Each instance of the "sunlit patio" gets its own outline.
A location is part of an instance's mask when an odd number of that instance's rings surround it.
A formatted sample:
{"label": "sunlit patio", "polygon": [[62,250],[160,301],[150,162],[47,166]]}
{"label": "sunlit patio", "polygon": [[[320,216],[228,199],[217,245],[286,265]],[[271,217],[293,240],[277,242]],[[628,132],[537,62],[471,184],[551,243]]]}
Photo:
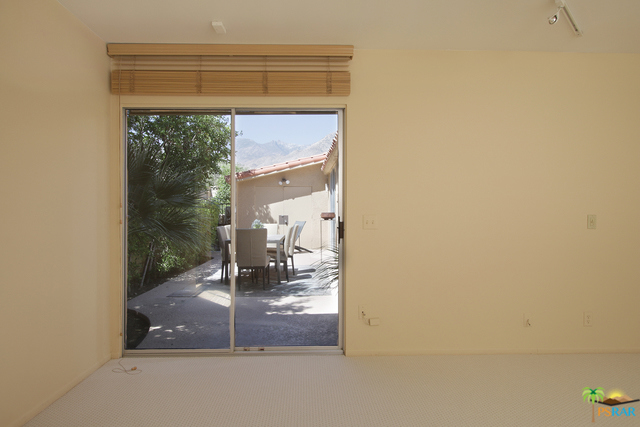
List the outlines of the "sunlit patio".
{"label": "sunlit patio", "polygon": [[[317,263],[323,255],[319,250],[311,253],[296,252],[294,256],[296,272],[294,277],[289,264],[289,282],[282,273],[282,282],[277,284],[275,266],[271,265],[270,280],[264,290],[261,277],[253,283],[249,275],[243,274],[236,295],[235,339],[237,347],[330,346],[338,346],[338,297],[336,291],[324,288],[313,276]],[[137,342],[136,349],[225,349],[230,347],[229,324],[229,314],[231,302],[229,281],[221,281],[221,261],[220,252],[213,252],[213,259],[161,284],[153,289],[128,301],[128,308],[149,318],[149,330],[142,340]],[[128,334],[135,334],[130,327]]]}

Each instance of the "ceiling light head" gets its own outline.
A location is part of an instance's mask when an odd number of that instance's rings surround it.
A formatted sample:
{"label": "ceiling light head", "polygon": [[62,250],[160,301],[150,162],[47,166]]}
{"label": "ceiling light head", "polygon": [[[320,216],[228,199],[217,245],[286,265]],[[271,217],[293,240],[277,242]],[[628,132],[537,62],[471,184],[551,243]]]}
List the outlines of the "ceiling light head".
{"label": "ceiling light head", "polygon": [[212,21],[211,25],[216,33],[217,34],[225,34],[226,32],[226,30],[222,22],[216,21]]}
{"label": "ceiling light head", "polygon": [[583,34],[581,29],[578,26],[572,14],[564,0],[554,0],[557,7],[556,13],[548,18],[548,23],[551,25],[555,24],[558,20],[561,12],[562,11],[569,22],[572,29],[576,35],[580,36]]}

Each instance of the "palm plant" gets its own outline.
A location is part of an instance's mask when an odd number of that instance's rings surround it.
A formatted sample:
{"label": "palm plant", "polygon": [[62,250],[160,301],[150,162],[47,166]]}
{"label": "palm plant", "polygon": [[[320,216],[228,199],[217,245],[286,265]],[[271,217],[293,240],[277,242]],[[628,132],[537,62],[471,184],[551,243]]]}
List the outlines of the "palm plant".
{"label": "palm plant", "polygon": [[205,259],[210,250],[217,220],[216,208],[203,200],[205,190],[210,187],[213,179],[221,173],[220,166],[228,161],[230,153],[230,136],[229,117],[221,115],[199,114],[192,115],[170,114],[149,114],[132,110],[127,115],[128,194],[128,245],[129,283],[139,283],[138,291],[142,291],[146,278],[160,279],[191,267]]}
{"label": "palm plant", "polygon": [[319,283],[322,288],[327,289],[334,289],[338,286],[339,276],[339,248],[334,245],[323,250],[329,253],[327,257],[323,256],[321,260],[314,263],[315,270],[314,277]]}
{"label": "palm plant", "polygon": [[589,401],[592,405],[592,422],[595,422],[595,406],[594,408],[595,403],[604,400],[604,391],[602,388],[598,387],[594,389],[590,389],[589,387],[585,387],[582,394],[583,396],[583,401]]}
{"label": "palm plant", "polygon": [[[198,208],[200,201],[200,189],[196,182],[192,173],[179,170],[170,158],[160,159],[159,148],[148,145],[137,145],[129,144],[128,149],[128,238],[131,243],[148,247],[146,258],[143,264],[141,287],[155,250],[162,244],[168,242],[177,247],[187,250],[197,250],[202,232],[198,223]],[[133,262],[130,250],[130,269]]]}

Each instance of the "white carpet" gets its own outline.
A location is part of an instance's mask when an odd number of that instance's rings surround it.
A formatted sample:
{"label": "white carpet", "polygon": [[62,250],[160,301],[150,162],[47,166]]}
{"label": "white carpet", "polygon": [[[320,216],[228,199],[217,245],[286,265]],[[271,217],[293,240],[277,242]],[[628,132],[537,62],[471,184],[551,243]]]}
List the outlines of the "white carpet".
{"label": "white carpet", "polygon": [[[120,361],[128,368],[138,366],[137,375],[112,372],[119,367],[117,360],[112,360],[29,422],[28,427],[155,426],[508,426],[591,426],[592,405],[582,399],[582,387],[603,387],[606,393],[618,388],[633,398],[640,398],[640,354],[600,355],[538,355],[357,357],[306,355],[262,355],[176,358],[127,358]],[[634,409],[636,416],[597,416],[599,405],[595,405],[597,426],[640,425],[640,405],[633,403],[623,406]]]}

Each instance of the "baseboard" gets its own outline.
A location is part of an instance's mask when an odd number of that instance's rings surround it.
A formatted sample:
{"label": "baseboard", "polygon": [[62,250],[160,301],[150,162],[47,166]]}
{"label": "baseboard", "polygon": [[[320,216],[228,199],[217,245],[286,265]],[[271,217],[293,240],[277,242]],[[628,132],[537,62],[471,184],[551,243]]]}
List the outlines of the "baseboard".
{"label": "baseboard", "polygon": [[552,348],[546,349],[466,349],[462,350],[444,349],[416,350],[346,350],[345,355],[350,357],[367,356],[407,356],[430,355],[529,355],[533,354],[537,355],[558,354],[629,354],[640,353],[640,348],[623,349],[609,348],[574,349]]}
{"label": "baseboard", "polygon": [[110,355],[105,355],[96,363],[75,377],[57,391],[34,408],[16,420],[9,423],[8,427],[17,427],[22,426],[60,398],[106,363],[111,360]]}
{"label": "baseboard", "polygon": [[551,349],[544,349],[540,348],[542,349],[538,349],[538,354],[633,354],[640,353],[640,348],[621,349],[615,348],[609,348],[573,349],[563,349],[559,348]]}

